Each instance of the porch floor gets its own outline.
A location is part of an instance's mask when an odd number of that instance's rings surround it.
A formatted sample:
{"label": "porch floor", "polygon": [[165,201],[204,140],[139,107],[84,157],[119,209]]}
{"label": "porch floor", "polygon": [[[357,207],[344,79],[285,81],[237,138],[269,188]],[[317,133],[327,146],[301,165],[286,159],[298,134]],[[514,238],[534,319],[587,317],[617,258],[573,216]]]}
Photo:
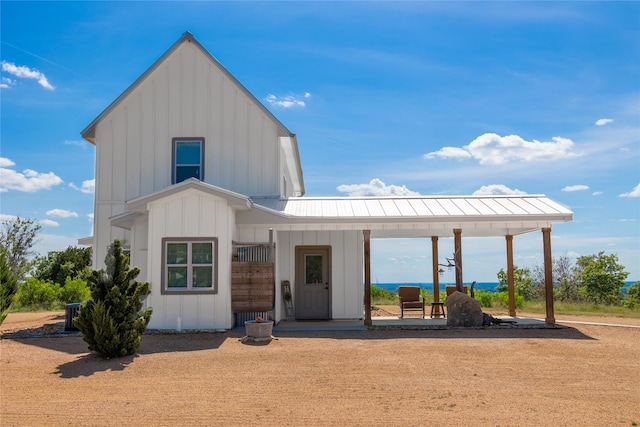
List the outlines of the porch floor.
{"label": "porch floor", "polygon": [[[282,320],[272,328],[274,332],[307,331],[357,331],[370,329],[364,323],[363,319],[356,319],[352,320],[335,320],[313,321],[292,321]],[[412,317],[406,316],[402,318],[395,316],[381,317],[383,316],[377,316],[372,318],[372,329],[442,329],[447,327],[447,319],[443,318],[430,318]],[[514,324],[505,324],[490,327],[550,328],[555,328],[559,326],[555,325],[550,325],[541,319],[505,316],[497,316],[499,319],[517,322]],[[243,331],[243,326],[238,329]]]}

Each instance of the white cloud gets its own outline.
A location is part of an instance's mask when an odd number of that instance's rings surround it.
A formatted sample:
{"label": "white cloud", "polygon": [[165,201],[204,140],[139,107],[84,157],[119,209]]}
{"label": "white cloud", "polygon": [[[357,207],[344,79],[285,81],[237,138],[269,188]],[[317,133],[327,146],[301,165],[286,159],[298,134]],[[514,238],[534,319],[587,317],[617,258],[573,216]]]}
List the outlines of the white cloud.
{"label": "white cloud", "polygon": [[601,191],[596,191],[592,193],[592,196],[599,196],[603,194],[603,192]]}
{"label": "white cloud", "polygon": [[483,186],[472,194],[475,195],[526,195],[527,193],[523,191],[516,189],[512,189],[504,185],[500,184],[494,184],[490,185]]}
{"label": "white cloud", "polygon": [[12,87],[15,83],[15,81],[11,79],[6,77],[2,77],[0,81],[0,88],[7,89]]}
{"label": "white cloud", "polygon": [[64,144],[67,145],[75,146],[83,148],[87,148],[89,144],[87,141],[83,140],[66,140],[65,139]]}
{"label": "white cloud", "polygon": [[4,224],[6,222],[12,221],[16,219],[17,218],[15,215],[1,214],[0,212],[0,223]]}
{"label": "white cloud", "polygon": [[614,121],[615,120],[607,118],[603,118],[598,120],[595,122],[595,125],[599,126],[603,126]]}
{"label": "white cloud", "polygon": [[91,179],[93,180],[84,180],[81,187],[77,187],[75,184],[71,183],[69,185],[70,188],[80,191],[83,193],[88,194],[93,194],[95,191],[95,179]]}
{"label": "white cloud", "polygon": [[93,222],[94,220],[94,213],[90,213],[88,214],[87,215],[87,216],[90,222]]}
{"label": "white cloud", "polygon": [[[301,107],[305,107],[306,103],[298,98],[300,97],[293,95],[288,95],[279,97],[270,93],[264,100],[272,106],[284,108]],[[308,98],[312,95],[307,92],[304,94],[304,98]]]}
{"label": "white cloud", "polygon": [[566,186],[560,191],[567,192],[582,191],[590,189],[589,188],[589,186],[585,185],[573,185],[571,186]]}
{"label": "white cloud", "polygon": [[411,191],[404,185],[400,186],[394,185],[387,185],[379,179],[375,178],[368,183],[362,184],[341,185],[337,187],[337,190],[343,193],[347,193],[348,196],[360,197],[365,196],[416,196],[421,195],[417,192]]}
{"label": "white cloud", "polygon": [[4,157],[0,157],[0,167],[10,167],[15,165],[15,163],[9,159]]}
{"label": "white cloud", "polygon": [[439,150],[427,154],[423,157],[427,159],[438,157],[443,158],[450,158],[459,159],[470,158],[472,157],[471,153],[463,148],[453,147],[444,147]]}
{"label": "white cloud", "polygon": [[78,215],[76,212],[62,209],[53,209],[46,212],[46,215],[49,216],[61,218],[78,217]]}
{"label": "white cloud", "polygon": [[59,225],[60,224],[55,221],[47,219],[46,219],[39,221],[40,222],[38,223],[44,227],[58,227]]}
{"label": "white cloud", "polygon": [[640,197],[640,182],[632,191],[625,193],[620,194],[619,197]]}
{"label": "white cloud", "polygon": [[46,89],[54,91],[55,87],[51,85],[45,75],[39,71],[30,68],[25,66],[18,66],[13,63],[5,61],[1,61],[1,66],[2,70],[16,77],[21,78],[33,79],[37,80],[40,85]]}
{"label": "white cloud", "polygon": [[46,173],[40,173],[30,169],[25,169],[22,174],[12,169],[7,168],[16,164],[9,159],[5,158],[0,158],[0,192],[5,192],[12,190],[27,192],[35,192],[41,190],[47,190],[55,186],[60,184],[64,181],[52,172]]}
{"label": "white cloud", "polygon": [[517,135],[502,136],[492,133],[486,133],[474,139],[469,145],[461,147],[444,147],[439,150],[424,155],[425,159],[438,158],[455,158],[462,159],[471,157],[479,161],[481,165],[497,165],[515,161],[528,162],[546,160],[556,160],[564,158],[576,157],[583,154],[573,151],[574,144],[572,140],[560,137],[553,137],[551,142],[527,141]]}

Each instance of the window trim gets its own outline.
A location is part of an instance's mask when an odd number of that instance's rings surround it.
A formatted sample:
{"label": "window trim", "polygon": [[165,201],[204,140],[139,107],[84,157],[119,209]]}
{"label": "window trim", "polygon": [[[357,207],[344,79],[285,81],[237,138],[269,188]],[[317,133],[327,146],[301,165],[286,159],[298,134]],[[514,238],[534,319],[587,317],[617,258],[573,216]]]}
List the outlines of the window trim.
{"label": "window trim", "polygon": [[200,143],[200,175],[199,180],[204,182],[205,167],[204,169],[205,161],[204,163],[205,155],[205,137],[173,137],[172,140],[172,149],[171,180],[172,184],[177,184],[176,180],[177,176],[176,171],[177,167],[176,160],[176,147],[179,142],[192,142],[196,141]]}
{"label": "window trim", "polygon": [[[218,237],[164,237],[162,240],[162,253],[161,295],[184,295],[207,294],[218,294]],[[168,243],[186,243],[190,246],[194,243],[205,243],[208,242],[212,243],[212,287],[204,289],[202,288],[192,288],[190,283],[186,288],[168,288],[168,278],[167,249]],[[193,264],[190,259],[187,264],[187,268],[191,268],[195,265],[202,266],[201,264]]]}

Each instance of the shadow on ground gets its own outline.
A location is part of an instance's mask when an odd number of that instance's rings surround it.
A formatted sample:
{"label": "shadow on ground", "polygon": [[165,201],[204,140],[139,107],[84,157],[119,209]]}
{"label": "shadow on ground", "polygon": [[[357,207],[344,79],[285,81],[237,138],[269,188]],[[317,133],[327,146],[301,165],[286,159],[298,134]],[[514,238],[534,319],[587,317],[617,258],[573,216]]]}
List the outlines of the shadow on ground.
{"label": "shadow on ground", "polygon": [[580,340],[596,340],[575,328],[562,326],[549,329],[529,328],[496,327],[474,328],[454,328],[432,329],[401,329],[383,328],[365,331],[324,331],[318,330],[284,331],[274,332],[274,336],[285,338],[320,338],[343,339],[383,340],[392,339],[413,339],[418,338],[439,340],[440,339],[557,339]]}

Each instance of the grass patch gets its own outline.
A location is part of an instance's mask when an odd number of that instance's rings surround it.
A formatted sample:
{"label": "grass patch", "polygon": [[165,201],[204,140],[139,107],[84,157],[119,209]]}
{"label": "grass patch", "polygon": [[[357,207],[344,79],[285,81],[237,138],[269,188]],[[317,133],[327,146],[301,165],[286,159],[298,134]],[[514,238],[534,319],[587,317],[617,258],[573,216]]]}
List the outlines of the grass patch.
{"label": "grass patch", "polygon": [[[631,318],[640,318],[640,309],[636,308],[633,309],[622,306],[600,305],[596,305],[589,303],[565,303],[556,301],[554,304],[554,310],[555,314],[568,315],[582,315],[608,317]],[[525,312],[536,313],[542,314],[546,313],[546,303],[543,301],[525,301],[521,310]]]}

